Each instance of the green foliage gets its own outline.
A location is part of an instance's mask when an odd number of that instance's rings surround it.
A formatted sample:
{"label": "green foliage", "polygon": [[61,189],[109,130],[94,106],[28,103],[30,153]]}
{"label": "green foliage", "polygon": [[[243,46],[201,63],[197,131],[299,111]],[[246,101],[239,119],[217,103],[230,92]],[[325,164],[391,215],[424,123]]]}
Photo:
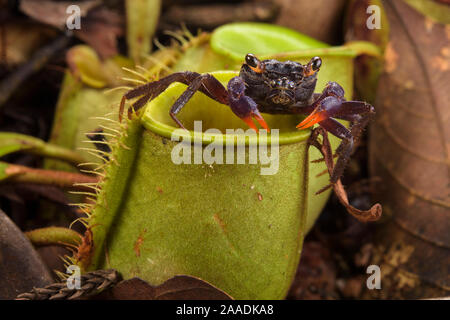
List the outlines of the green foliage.
{"label": "green foliage", "polygon": [[75,165],[85,162],[85,159],[78,153],[60,146],[48,143],[40,139],[31,136],[9,132],[0,132],[0,157],[4,156],[10,153],[21,151],[41,155],[46,157],[60,159]]}
{"label": "green foliage", "polygon": [[437,1],[429,0],[404,0],[406,3],[415,9],[434,21],[438,23],[446,24],[450,24],[450,9],[447,3],[438,3]]}
{"label": "green foliage", "polygon": [[161,0],[127,0],[125,2],[127,19],[127,39],[129,55],[133,60],[137,64],[142,62],[146,55],[150,54],[151,48],[151,41],[156,30],[161,8]]}
{"label": "green foliage", "polygon": [[248,53],[251,47],[252,53],[258,56],[276,54],[282,52],[299,51],[314,48],[322,48],[329,47],[328,45],[305,35],[299,33],[291,29],[275,25],[262,23],[235,23],[222,26],[216,29],[213,33],[211,39],[211,47],[217,52],[235,59],[240,60]]}
{"label": "green foliage", "polygon": [[[145,110],[131,120],[121,125],[112,123],[110,143],[113,150],[109,160],[104,167],[104,177],[95,191],[99,191],[97,199],[92,208],[87,207],[89,231],[93,236],[93,246],[82,252],[79,263],[87,270],[112,267],[120,271],[125,278],[139,276],[155,286],[178,274],[186,274],[204,279],[238,299],[278,299],[284,297],[295,274],[304,238],[328,199],[329,191],[318,195],[314,194],[328,183],[328,175],[317,176],[325,169],[324,164],[310,164],[310,160],[321,158],[318,150],[306,148],[309,131],[299,131],[294,128],[302,119],[293,115],[277,116],[263,115],[271,127],[281,129],[280,163],[278,173],[272,176],[260,176],[260,165],[175,165],[171,160],[171,152],[178,142],[168,140],[176,128],[168,113],[169,108],[185,88],[183,84],[174,84],[147,105]],[[240,38],[246,32],[227,31],[226,26],[213,35],[211,42],[194,39],[186,46],[177,48],[179,55],[171,67],[172,71],[183,70],[206,72],[227,69],[236,71],[213,73],[225,84],[236,72],[241,64],[245,53],[252,52],[264,57],[275,57],[281,60],[289,59],[306,63],[312,56],[319,55],[323,60],[316,92],[320,92],[328,81],[338,81],[346,91],[346,97],[351,99],[353,83],[353,59],[360,51],[375,52],[374,47],[363,43],[355,43],[340,47],[329,48],[317,41],[283,28],[254,24],[241,24],[251,37],[252,41]],[[88,122],[89,117],[109,113],[110,122],[115,119],[118,102],[123,91],[108,96],[98,89],[80,86],[71,76],[67,76],[60,102],[54,137],[64,139],[73,147],[79,146],[85,134],[99,126],[99,121]],[[202,120],[204,128],[246,128],[245,124],[233,115],[228,107],[220,105],[198,92],[180,114],[180,119],[191,129],[193,120]],[[275,32],[279,32],[279,42],[274,50],[268,45],[273,39]],[[338,139],[331,137],[333,146],[337,147]],[[69,129],[69,139],[61,133]],[[259,25],[264,32],[257,32]]]}
{"label": "green foliage", "polygon": [[[129,122],[129,128],[116,146],[107,176],[89,222],[94,234],[94,255],[86,269],[115,267],[127,278],[138,276],[157,286],[177,274],[188,274],[204,279],[238,299],[281,299],[286,294],[296,269],[304,237],[323,207],[329,194],[313,195],[328,182],[328,176],[315,177],[326,168],[322,164],[308,164],[309,160],[320,158],[315,149],[307,150],[308,131],[297,131],[294,126],[301,120],[298,116],[284,116],[264,115],[271,128],[280,128],[280,161],[278,173],[272,176],[260,176],[260,165],[175,165],[171,159],[171,151],[178,143],[169,140],[175,127],[168,113],[171,105],[187,86],[181,84],[174,84],[148,104],[141,118]],[[192,129],[194,120],[202,120],[204,128],[245,128],[245,124],[233,115],[228,107],[221,105],[197,92],[180,114],[180,118],[187,127]],[[323,78],[318,86],[321,90],[329,74],[339,74],[339,81],[348,90],[352,78],[351,57],[324,57]],[[225,84],[236,72],[215,72],[215,76]],[[337,138],[332,143],[337,146]]]}

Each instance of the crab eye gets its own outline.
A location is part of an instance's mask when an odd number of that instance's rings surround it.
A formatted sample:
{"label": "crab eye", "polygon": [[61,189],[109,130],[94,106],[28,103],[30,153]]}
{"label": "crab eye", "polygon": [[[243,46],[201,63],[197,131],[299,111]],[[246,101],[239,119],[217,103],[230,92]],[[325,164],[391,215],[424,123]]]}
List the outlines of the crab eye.
{"label": "crab eye", "polygon": [[312,59],[312,63],[311,65],[313,70],[315,71],[319,70],[320,66],[321,68],[322,61],[320,57],[315,57],[313,58]]}
{"label": "crab eye", "polygon": [[255,72],[259,74],[263,73],[265,68],[264,63],[261,62],[255,55],[251,54],[247,54],[245,58],[246,64]]}
{"label": "crab eye", "polygon": [[256,57],[255,55],[251,54],[247,54],[245,58],[245,63],[251,67],[256,68],[258,65],[259,61]]}

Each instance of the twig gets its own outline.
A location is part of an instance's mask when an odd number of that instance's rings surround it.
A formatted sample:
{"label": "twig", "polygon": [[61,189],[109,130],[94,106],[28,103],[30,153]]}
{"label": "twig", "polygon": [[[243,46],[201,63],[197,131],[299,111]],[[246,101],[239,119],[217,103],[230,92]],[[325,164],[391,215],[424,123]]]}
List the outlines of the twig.
{"label": "twig", "polygon": [[[46,142],[38,138],[22,134],[9,132],[0,132],[0,148],[7,149],[9,153],[17,151],[21,151],[28,152],[33,154],[65,161],[76,166],[87,162],[86,158],[85,158],[77,152],[70,149]],[[0,150],[0,156],[7,154]],[[10,147],[9,150],[5,147]]]}
{"label": "twig", "polygon": [[78,184],[91,183],[97,183],[99,179],[95,176],[83,174],[52,170],[39,169],[31,168],[24,166],[2,162],[0,160],[0,183],[4,181],[19,183],[32,183],[37,184],[52,185],[74,190],[89,190],[88,188]]}
{"label": "twig", "polygon": [[15,300],[71,300],[83,298],[99,293],[99,291],[113,287],[120,279],[119,273],[113,269],[108,270],[99,270],[83,274],[80,278],[81,284],[80,289],[69,289],[66,281],[52,284],[42,288],[34,288],[31,292],[19,294]]}
{"label": "twig", "polygon": [[66,47],[69,44],[70,38],[65,35],[58,38],[49,44],[40,49],[31,57],[30,61],[21,66],[7,77],[0,83],[0,106],[1,108],[10,97],[22,84],[28,77],[45,66],[53,55],[60,50]]}
{"label": "twig", "polygon": [[176,5],[169,7],[161,18],[162,22],[160,28],[164,29],[169,25],[179,25],[181,21],[191,28],[197,28],[212,29],[216,27],[227,23],[239,21],[254,21],[267,22],[271,21],[278,15],[280,7],[275,1],[267,0],[262,1],[238,4],[219,4],[193,5]]}

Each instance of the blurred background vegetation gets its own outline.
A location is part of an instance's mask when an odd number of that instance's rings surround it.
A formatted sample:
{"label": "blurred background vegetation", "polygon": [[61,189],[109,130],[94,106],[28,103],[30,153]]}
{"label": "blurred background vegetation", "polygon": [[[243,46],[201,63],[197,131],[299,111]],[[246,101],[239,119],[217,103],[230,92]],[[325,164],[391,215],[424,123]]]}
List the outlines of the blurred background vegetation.
{"label": "blurred background vegetation", "polygon": [[[427,298],[448,296],[450,288],[450,141],[450,90],[450,5],[448,0],[292,0],[230,1],[190,0],[145,1],[69,1],[81,7],[83,29],[66,32],[67,1],[0,0],[0,131],[18,133],[63,145],[65,137],[58,137],[54,128],[57,106],[70,91],[63,91],[65,71],[69,70],[73,76],[94,87],[112,87],[123,84],[117,78],[123,75],[121,69],[103,68],[112,61],[118,65],[133,68],[133,63],[141,63],[142,52],[153,54],[159,74],[163,75],[174,63],[157,55],[158,46],[183,50],[184,41],[176,38],[182,28],[197,36],[228,23],[240,21],[266,22],[288,27],[330,45],[341,45],[348,41],[366,40],[378,45],[384,54],[384,61],[363,55],[355,60],[355,99],[368,101],[376,106],[377,116],[352,158],[343,180],[349,193],[350,203],[357,207],[368,208],[376,200],[384,206],[384,217],[379,223],[363,224],[348,215],[335,196],[331,197],[316,224],[305,240],[300,265],[287,299],[340,299]],[[72,180],[91,179],[89,175],[75,172],[78,176],[65,176],[45,184],[30,180],[23,181],[3,178],[0,182],[0,208],[22,231],[51,226],[68,226],[70,222],[80,217],[80,212],[68,204],[74,199],[63,190]],[[40,273],[23,280],[11,270],[25,264],[21,256],[33,256],[43,269],[65,271],[59,256],[70,252],[59,246],[41,246],[36,249],[38,255],[24,244],[15,261],[0,266],[0,297],[13,297],[12,292],[28,291],[33,285],[42,286],[56,279],[54,273]],[[43,150],[39,142],[25,142],[39,144],[33,151],[7,154],[0,160],[12,170],[34,174],[33,168],[62,169],[71,167],[44,160],[53,150]],[[366,267],[372,263],[382,266],[382,290],[366,290]],[[371,4],[380,7],[381,29],[368,29],[366,23],[370,14],[366,10]],[[21,242],[6,233],[0,236],[10,242]],[[90,45],[92,51],[79,48],[80,43]],[[130,10],[134,6],[145,6],[146,10]],[[84,232],[82,226],[75,226],[74,231]],[[65,155],[75,163],[74,155]]]}

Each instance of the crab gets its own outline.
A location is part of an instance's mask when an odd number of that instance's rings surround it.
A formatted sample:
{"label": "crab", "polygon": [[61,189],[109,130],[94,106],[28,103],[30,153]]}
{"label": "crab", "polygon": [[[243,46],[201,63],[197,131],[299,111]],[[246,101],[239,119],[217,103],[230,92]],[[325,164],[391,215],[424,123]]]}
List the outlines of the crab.
{"label": "crab", "polygon": [[[309,128],[317,124],[327,132],[341,139],[341,143],[336,150],[337,161],[330,176],[330,183],[335,183],[340,179],[348,162],[356,141],[374,113],[374,108],[369,103],[358,101],[347,101],[344,97],[344,90],[337,82],[328,82],[321,93],[314,93],[317,81],[317,76],[323,61],[320,57],[314,57],[305,65],[295,61],[260,60],[253,54],[248,53],[245,57],[245,62],[241,67],[239,76],[233,77],[228,83],[226,88],[212,75],[188,71],[173,73],[157,81],[147,83],[137,87],[125,93],[120,104],[119,117],[121,122],[126,100],[138,98],[128,110],[128,117],[131,118],[132,112],[140,109],[150,100],[162,93],[172,82],[182,82],[188,87],[175,102],[170,109],[170,116],[179,127],[184,128],[177,115],[195,93],[199,91],[218,102],[229,106],[234,114],[244,121],[249,127],[259,131],[253,120],[257,121],[265,130],[271,131],[261,113],[276,114],[299,114],[306,115],[305,119],[296,126],[300,130]],[[335,119],[347,120],[351,122],[349,129]]]}

